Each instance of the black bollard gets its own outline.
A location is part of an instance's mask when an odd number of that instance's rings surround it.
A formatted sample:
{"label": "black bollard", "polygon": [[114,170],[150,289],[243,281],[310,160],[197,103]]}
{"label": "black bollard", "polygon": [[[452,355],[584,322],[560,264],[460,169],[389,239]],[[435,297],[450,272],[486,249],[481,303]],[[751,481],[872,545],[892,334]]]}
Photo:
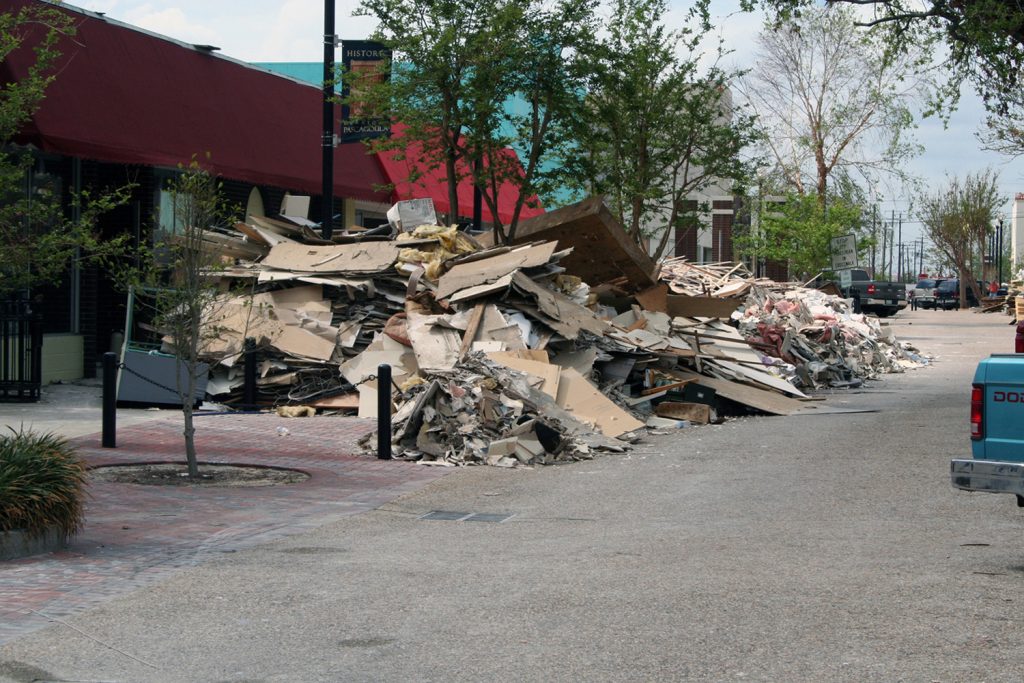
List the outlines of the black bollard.
{"label": "black bollard", "polygon": [[378,368],[377,376],[378,402],[377,408],[378,416],[377,434],[378,438],[377,447],[378,459],[391,459],[391,402],[392,368],[387,364],[380,364]]}
{"label": "black bollard", "polygon": [[102,407],[102,448],[116,448],[116,391],[118,356],[111,351],[103,354],[103,384]]}

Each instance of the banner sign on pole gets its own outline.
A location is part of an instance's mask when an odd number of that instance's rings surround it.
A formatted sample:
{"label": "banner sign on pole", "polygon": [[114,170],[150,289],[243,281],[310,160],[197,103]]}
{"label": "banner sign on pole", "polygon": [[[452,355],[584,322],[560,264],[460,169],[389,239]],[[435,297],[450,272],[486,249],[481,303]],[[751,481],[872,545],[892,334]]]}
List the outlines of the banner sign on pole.
{"label": "banner sign on pole", "polygon": [[381,43],[369,41],[343,41],[342,46],[342,63],[347,79],[341,95],[345,98],[354,97],[355,101],[342,105],[341,142],[346,143],[375,138],[390,136],[390,121],[386,114],[381,115],[358,101],[359,93],[371,85],[389,80],[392,51]]}

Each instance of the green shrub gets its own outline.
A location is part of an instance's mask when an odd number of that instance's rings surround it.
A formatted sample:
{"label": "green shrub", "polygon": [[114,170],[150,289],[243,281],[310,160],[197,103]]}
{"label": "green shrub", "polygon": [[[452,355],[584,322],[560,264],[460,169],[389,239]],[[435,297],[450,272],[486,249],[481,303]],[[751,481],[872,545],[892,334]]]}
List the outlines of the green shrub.
{"label": "green shrub", "polygon": [[65,539],[77,532],[83,523],[86,473],[85,463],[77,456],[74,448],[63,438],[51,433],[38,434],[24,429],[15,430],[10,427],[11,435],[0,435],[0,531],[24,530],[31,536],[41,535],[49,528],[56,529]]}

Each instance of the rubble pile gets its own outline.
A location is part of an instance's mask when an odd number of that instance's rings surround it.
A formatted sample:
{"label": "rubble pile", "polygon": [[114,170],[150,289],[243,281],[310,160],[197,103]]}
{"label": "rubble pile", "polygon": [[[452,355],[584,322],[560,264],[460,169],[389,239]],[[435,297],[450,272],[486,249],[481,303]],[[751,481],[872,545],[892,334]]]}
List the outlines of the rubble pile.
{"label": "rubble pile", "polygon": [[[431,208],[418,201],[398,204],[389,214],[393,224],[373,231],[354,228],[323,241],[303,217],[252,218],[235,226],[235,234],[215,233],[208,247],[235,260],[219,274],[226,289],[248,293],[224,300],[220,312],[206,324],[217,326],[217,342],[206,354],[212,369],[207,392],[222,403],[242,405],[244,341],[252,338],[259,349],[256,403],[267,406],[302,405],[315,409],[356,411],[360,417],[377,417],[378,391],[388,390],[393,400],[393,452],[398,457],[439,464],[534,465],[591,457],[594,450],[622,450],[643,427],[675,427],[712,422],[729,408],[785,415],[807,408],[805,388],[840,385],[917,365],[921,360],[872,319],[850,313],[846,300],[809,289],[783,286],[753,277],[743,264],[691,264],[675,258],[659,266],[635,246],[600,201],[590,200],[522,222],[513,245],[489,246],[489,239],[435,224]],[[378,387],[378,366],[390,365],[393,387]]]}
{"label": "rubble pile", "polygon": [[752,347],[769,356],[784,362],[781,372],[799,386],[813,388],[822,386],[839,387],[860,385],[864,379],[874,379],[882,374],[899,372],[922,365],[927,362],[911,345],[898,341],[888,327],[883,329],[878,319],[861,314],[853,314],[847,300],[815,289],[799,288],[785,289],[760,286],[754,288],[744,309],[733,316],[746,340]]}

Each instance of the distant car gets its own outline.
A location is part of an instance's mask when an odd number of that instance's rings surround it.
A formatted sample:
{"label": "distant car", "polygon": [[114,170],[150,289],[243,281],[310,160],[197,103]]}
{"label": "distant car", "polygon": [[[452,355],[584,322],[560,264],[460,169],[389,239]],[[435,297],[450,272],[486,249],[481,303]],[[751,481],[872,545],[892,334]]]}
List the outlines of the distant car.
{"label": "distant car", "polygon": [[912,302],[914,308],[934,309],[936,306],[936,289],[943,279],[921,279],[917,283],[913,291]]}
{"label": "distant car", "polygon": [[[936,289],[935,300],[935,307],[945,310],[958,310],[961,308],[960,295],[960,281],[956,278],[943,281],[939,283]],[[977,306],[979,303],[972,289],[969,287],[966,288],[967,304],[968,307]]]}

